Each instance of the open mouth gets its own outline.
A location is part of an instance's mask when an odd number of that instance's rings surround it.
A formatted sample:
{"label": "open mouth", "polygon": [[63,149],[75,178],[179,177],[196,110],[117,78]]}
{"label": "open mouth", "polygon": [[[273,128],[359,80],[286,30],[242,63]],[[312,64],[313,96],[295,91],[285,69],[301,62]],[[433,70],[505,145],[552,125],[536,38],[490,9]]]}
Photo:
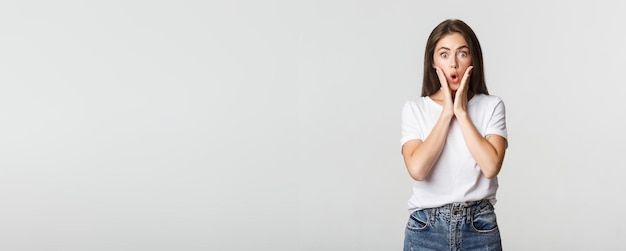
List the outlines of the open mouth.
{"label": "open mouth", "polygon": [[455,73],[451,73],[451,75],[450,76],[453,81],[457,81],[458,77],[459,76]]}

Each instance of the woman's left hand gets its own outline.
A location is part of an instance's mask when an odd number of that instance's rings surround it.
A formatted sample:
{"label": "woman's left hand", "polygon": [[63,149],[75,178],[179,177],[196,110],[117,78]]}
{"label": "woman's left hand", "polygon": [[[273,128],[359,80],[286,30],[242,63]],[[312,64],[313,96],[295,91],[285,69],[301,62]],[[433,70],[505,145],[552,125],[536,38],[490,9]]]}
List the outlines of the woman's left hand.
{"label": "woman's left hand", "polygon": [[466,114],[466,110],[468,101],[468,93],[467,82],[471,74],[471,72],[473,68],[473,66],[469,66],[466,70],[464,75],[461,81],[459,88],[456,92],[454,102],[454,113],[456,117],[463,116]]}

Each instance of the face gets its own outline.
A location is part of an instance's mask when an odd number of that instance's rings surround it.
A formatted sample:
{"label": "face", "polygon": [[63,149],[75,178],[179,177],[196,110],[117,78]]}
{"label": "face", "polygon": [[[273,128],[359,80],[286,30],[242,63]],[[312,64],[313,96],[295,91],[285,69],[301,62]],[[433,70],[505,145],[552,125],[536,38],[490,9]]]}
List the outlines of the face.
{"label": "face", "polygon": [[433,67],[439,67],[444,72],[449,86],[451,90],[455,91],[459,88],[461,80],[467,68],[471,66],[472,60],[468,44],[460,33],[452,33],[443,36],[436,44],[433,57],[434,61]]}

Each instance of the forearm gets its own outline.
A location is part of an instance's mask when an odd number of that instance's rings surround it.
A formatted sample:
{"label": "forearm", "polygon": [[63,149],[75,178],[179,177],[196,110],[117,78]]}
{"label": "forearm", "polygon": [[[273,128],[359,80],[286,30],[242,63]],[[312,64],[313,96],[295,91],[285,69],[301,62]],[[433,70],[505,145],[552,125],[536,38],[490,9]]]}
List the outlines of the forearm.
{"label": "forearm", "polygon": [[490,179],[494,177],[499,173],[504,159],[504,147],[496,147],[487,139],[480,134],[466,113],[464,116],[457,116],[466,144],[472,156],[485,176]]}
{"label": "forearm", "polygon": [[406,150],[403,146],[403,152],[405,164],[409,173],[413,179],[420,181],[424,180],[430,171],[434,164],[439,158],[444,146],[450,126],[452,115],[442,114],[436,124],[428,136],[423,142],[416,144],[406,144]]}

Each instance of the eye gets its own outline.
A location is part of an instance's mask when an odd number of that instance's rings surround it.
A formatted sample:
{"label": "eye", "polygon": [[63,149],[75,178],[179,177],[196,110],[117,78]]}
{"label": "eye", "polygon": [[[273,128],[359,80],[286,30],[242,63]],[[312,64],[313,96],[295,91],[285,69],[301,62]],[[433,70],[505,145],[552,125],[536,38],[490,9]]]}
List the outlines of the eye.
{"label": "eye", "polygon": [[461,52],[458,54],[460,55],[458,56],[463,58],[468,56],[469,55],[465,52]]}
{"label": "eye", "polygon": [[445,59],[446,58],[448,58],[448,54],[445,52],[443,53],[441,53],[440,56]]}

